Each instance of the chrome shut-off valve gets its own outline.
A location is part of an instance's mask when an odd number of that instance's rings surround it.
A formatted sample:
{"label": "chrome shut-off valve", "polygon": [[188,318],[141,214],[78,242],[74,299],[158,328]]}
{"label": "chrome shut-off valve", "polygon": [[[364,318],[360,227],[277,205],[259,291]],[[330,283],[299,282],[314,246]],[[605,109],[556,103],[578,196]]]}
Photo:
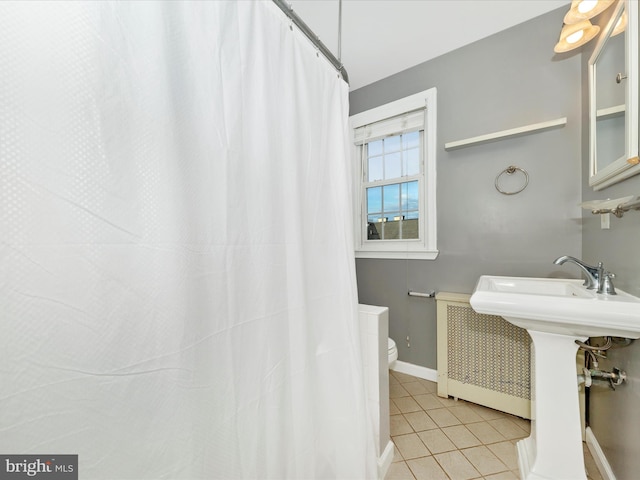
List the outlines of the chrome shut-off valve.
{"label": "chrome shut-off valve", "polygon": [[626,381],[627,377],[626,373],[617,368],[613,368],[611,372],[604,371],[597,369],[592,369],[584,368],[583,373],[580,377],[580,379],[584,384],[586,388],[592,387],[593,379],[609,380],[608,381],[610,388],[615,391],[615,387],[620,385]]}

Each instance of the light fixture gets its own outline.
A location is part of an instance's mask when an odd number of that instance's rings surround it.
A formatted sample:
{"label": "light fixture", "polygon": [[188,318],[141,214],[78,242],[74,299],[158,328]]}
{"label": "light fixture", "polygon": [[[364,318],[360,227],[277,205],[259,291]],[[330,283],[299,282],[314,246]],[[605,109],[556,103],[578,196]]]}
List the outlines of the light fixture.
{"label": "light fixture", "polygon": [[562,28],[559,41],[554,48],[554,52],[559,53],[563,53],[579,47],[583,45],[595,37],[600,30],[600,26],[593,26],[589,20],[584,20],[578,23],[566,25]]}
{"label": "light fixture", "polygon": [[615,3],[615,0],[573,0],[570,9],[564,17],[564,23],[568,25],[577,23],[584,20],[588,20],[598,15]]}
{"label": "light fixture", "polygon": [[627,22],[627,15],[626,11],[624,11],[618,20],[611,34],[612,37],[617,35],[625,31],[626,30]]}

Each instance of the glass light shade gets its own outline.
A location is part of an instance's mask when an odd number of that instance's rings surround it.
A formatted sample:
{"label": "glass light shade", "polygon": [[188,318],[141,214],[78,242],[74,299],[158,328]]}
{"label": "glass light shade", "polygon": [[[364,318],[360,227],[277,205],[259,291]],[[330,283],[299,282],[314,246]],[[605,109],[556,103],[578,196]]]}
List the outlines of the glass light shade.
{"label": "glass light shade", "polygon": [[584,20],[578,23],[566,25],[563,28],[560,35],[560,39],[554,48],[554,52],[559,53],[570,51],[583,45],[595,37],[600,30],[600,26],[593,26],[589,20]]}
{"label": "glass light shade", "polygon": [[579,2],[577,7],[579,12],[583,14],[587,14],[591,11],[597,6],[598,2],[597,0],[581,0],[583,1]]}
{"label": "glass light shade", "polygon": [[615,0],[573,0],[570,9],[564,17],[564,23],[568,25],[573,24],[590,19],[598,15],[615,3]]}
{"label": "glass light shade", "polygon": [[566,40],[568,44],[573,44],[579,41],[584,35],[584,30],[579,30],[567,36]]}

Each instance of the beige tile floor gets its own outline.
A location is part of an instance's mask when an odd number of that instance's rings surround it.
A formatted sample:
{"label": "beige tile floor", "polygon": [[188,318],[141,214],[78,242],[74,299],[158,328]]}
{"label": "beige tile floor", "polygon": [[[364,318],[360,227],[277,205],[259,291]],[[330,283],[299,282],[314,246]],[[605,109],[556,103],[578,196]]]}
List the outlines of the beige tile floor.
{"label": "beige tile floor", "polygon": [[[461,400],[447,399],[436,396],[437,384],[402,373],[390,371],[390,420],[391,436],[395,446],[394,459],[384,480],[465,480],[472,479],[507,480],[519,478],[516,448],[516,442],[529,435],[530,421]],[[589,480],[602,480],[593,460],[585,446],[585,461]]]}

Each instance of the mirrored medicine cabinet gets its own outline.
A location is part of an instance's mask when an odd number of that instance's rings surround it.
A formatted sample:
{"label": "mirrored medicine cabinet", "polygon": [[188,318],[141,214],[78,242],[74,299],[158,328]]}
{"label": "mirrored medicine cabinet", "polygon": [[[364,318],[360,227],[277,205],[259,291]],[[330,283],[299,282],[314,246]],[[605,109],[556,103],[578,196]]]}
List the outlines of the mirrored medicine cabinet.
{"label": "mirrored medicine cabinet", "polygon": [[638,77],[638,0],[618,0],[611,18],[604,28],[588,64],[589,90],[590,142],[590,174],[589,183],[596,191],[640,173],[640,166],[638,159],[639,140],[638,135],[639,84]]}

